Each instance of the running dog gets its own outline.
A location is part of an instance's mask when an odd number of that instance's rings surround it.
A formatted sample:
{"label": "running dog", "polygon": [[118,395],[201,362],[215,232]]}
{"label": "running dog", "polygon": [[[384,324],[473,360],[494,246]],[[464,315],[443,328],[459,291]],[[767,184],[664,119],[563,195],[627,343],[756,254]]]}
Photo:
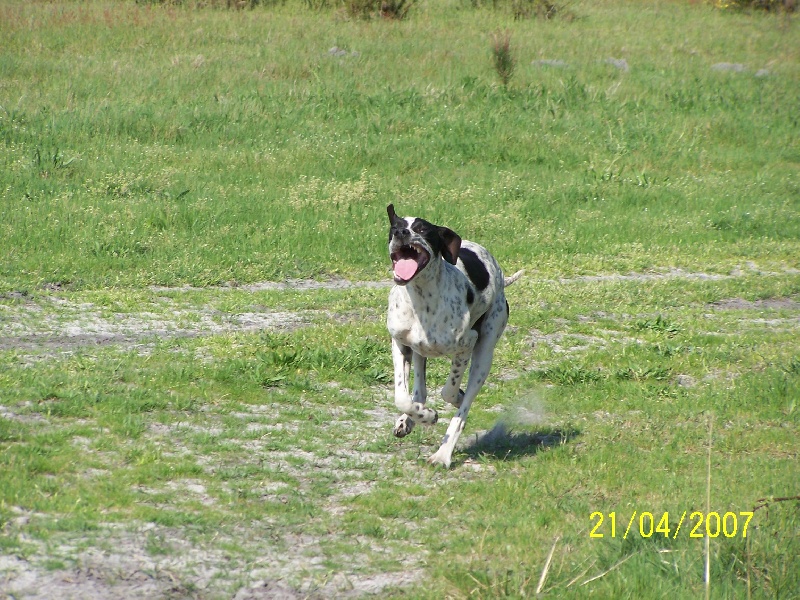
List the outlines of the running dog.
{"label": "running dog", "polygon": [[[464,240],[452,230],[415,217],[398,217],[391,203],[387,208],[390,223],[389,250],[395,284],[389,294],[387,326],[392,338],[396,406],[402,412],[393,429],[394,436],[403,437],[411,431],[416,423],[433,424],[439,419],[437,411],[426,406],[426,362],[428,358],[452,356],[451,373],[441,391],[442,399],[458,408],[450,422],[440,447],[429,459],[430,463],[449,468],[457,441],[465,425],[470,407],[489,375],[495,347],[507,324],[510,311],[503,290],[522,276],[522,270],[505,279],[497,262],[487,250],[478,244]],[[461,380],[471,359],[466,391],[460,390]],[[409,380],[412,363],[414,370],[413,390],[409,394]]]}

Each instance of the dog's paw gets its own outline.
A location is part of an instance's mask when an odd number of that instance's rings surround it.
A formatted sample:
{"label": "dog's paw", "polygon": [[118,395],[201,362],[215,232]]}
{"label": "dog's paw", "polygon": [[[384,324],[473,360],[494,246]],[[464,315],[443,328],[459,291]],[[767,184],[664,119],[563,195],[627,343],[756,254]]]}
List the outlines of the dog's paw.
{"label": "dog's paw", "polygon": [[413,420],[428,425],[432,425],[438,423],[438,412],[434,409],[429,408],[420,403],[414,403],[412,408]]}
{"label": "dog's paw", "polygon": [[426,409],[425,414],[421,415],[420,422],[429,425],[434,425],[438,422],[439,416],[437,411],[433,409]]}
{"label": "dog's paw", "polygon": [[437,466],[443,466],[446,470],[450,468],[452,457],[451,452],[448,448],[440,447],[438,451],[429,457],[427,462],[432,465]]}
{"label": "dog's paw", "polygon": [[415,423],[408,415],[404,414],[397,419],[393,431],[393,436],[400,438],[404,437],[410,433],[413,429]]}

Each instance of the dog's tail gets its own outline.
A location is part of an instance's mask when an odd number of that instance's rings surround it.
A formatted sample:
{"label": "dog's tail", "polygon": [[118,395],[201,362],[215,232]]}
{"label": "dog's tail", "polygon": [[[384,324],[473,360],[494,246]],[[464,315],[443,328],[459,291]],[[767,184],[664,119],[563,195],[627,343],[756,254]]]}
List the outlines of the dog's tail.
{"label": "dog's tail", "polygon": [[504,286],[507,287],[511,285],[517,281],[524,273],[524,269],[518,271],[509,277],[504,277]]}

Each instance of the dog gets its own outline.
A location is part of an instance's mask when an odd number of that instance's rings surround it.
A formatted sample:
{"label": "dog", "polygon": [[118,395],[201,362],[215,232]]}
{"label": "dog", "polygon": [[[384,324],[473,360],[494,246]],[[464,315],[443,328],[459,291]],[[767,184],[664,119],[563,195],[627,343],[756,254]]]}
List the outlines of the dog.
{"label": "dog", "polygon": [[[488,377],[495,348],[508,322],[509,307],[503,290],[521,277],[523,270],[505,279],[496,260],[484,247],[466,240],[449,228],[435,225],[421,218],[397,216],[393,204],[386,207],[390,223],[389,252],[395,284],[389,294],[387,327],[392,339],[395,403],[401,414],[392,431],[396,437],[405,437],[417,423],[434,424],[438,421],[438,412],[426,405],[426,360],[435,357],[452,357],[451,373],[441,391],[442,399],[458,408],[450,422],[440,448],[428,459],[429,463],[449,468],[457,441],[464,428],[471,405]],[[466,392],[460,389],[462,378],[471,360]],[[409,380],[412,364],[414,371],[413,391],[409,394]]]}

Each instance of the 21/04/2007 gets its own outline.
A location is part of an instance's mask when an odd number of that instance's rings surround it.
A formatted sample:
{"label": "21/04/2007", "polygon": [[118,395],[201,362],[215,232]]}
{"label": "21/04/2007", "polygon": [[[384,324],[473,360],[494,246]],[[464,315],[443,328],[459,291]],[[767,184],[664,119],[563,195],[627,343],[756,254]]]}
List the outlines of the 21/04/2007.
{"label": "21/04/2007", "polygon": [[[741,534],[741,538],[746,538],[748,526],[754,514],[752,511],[726,512],[722,515],[715,511],[705,513],[701,511],[688,512],[684,510],[677,524],[670,524],[669,512],[664,511],[658,519],[652,512],[644,511],[640,513],[634,511],[628,520],[622,538],[627,539],[628,535],[637,530],[641,537],[649,538],[655,535],[662,535],[666,538],[677,539],[688,514],[689,522],[685,526],[690,538],[717,537],[721,534],[729,539]],[[593,525],[589,534],[590,538],[599,539],[608,535],[612,538],[617,537],[617,512],[606,513],[595,511],[590,514],[590,520]]]}

